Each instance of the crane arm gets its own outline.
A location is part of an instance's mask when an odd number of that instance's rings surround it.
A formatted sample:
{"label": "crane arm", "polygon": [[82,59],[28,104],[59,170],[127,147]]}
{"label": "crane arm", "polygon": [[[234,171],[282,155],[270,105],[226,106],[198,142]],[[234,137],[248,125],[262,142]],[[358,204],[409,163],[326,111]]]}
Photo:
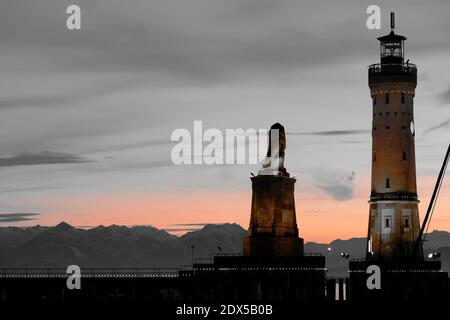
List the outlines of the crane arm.
{"label": "crane arm", "polygon": [[447,165],[449,160],[450,154],[450,143],[449,145],[441,169],[438,176],[428,208],[423,222],[418,236],[416,241],[415,248],[416,255],[419,249],[422,242],[422,238],[426,227],[429,222],[431,216],[436,202],[445,173]]}

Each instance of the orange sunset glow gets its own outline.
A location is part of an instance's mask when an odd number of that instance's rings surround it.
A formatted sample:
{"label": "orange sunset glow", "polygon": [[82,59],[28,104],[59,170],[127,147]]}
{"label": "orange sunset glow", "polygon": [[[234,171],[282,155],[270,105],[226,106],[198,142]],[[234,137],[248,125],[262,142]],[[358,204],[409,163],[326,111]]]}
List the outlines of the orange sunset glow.
{"label": "orange sunset glow", "polygon": [[[162,229],[170,229],[182,224],[237,223],[247,230],[250,218],[251,190],[249,181],[248,192],[234,192],[216,191],[199,192],[185,191],[172,194],[162,193],[125,193],[91,197],[77,197],[64,199],[46,200],[40,200],[35,204],[48,208],[48,214],[38,222],[45,225],[56,225],[63,220],[75,226],[87,227],[91,226],[116,224],[121,225],[150,225]],[[355,195],[352,199],[344,201],[338,201],[316,190],[312,189],[305,192],[296,191],[296,200],[297,218],[300,235],[307,241],[326,243],[336,239],[347,239],[353,237],[366,237],[368,209],[368,195],[369,177],[362,177],[356,180]],[[450,182],[446,181],[443,186],[429,230],[450,230],[450,219],[449,212],[445,209],[450,207]],[[420,209],[421,220],[424,217],[435,182],[435,177],[427,177],[419,180]],[[297,183],[297,189],[303,183],[300,179]],[[178,235],[186,232],[179,231],[174,233]]]}

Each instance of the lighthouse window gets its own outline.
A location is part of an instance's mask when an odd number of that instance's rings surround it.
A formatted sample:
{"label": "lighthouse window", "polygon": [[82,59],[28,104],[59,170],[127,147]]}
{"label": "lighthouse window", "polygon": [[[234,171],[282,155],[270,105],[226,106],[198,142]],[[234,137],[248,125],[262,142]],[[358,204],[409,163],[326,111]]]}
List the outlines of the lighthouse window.
{"label": "lighthouse window", "polygon": [[388,104],[390,103],[389,96],[388,92],[385,97],[385,103]]}
{"label": "lighthouse window", "polygon": [[389,128],[390,130],[390,126],[389,126],[384,127],[388,130]]}
{"label": "lighthouse window", "polygon": [[373,162],[377,161],[376,160],[376,152],[374,152],[373,155]]}
{"label": "lighthouse window", "polygon": [[405,96],[403,92],[401,94],[401,103],[404,104],[405,102]]}
{"label": "lighthouse window", "polygon": [[388,177],[386,180],[386,188],[390,188],[390,180]]}
{"label": "lighthouse window", "polygon": [[373,105],[376,105],[377,101],[376,100],[376,96],[374,96],[373,99]]}
{"label": "lighthouse window", "polygon": [[402,153],[402,158],[403,160],[407,160],[407,155],[405,150],[403,150]]}
{"label": "lighthouse window", "polygon": [[406,129],[406,127],[404,126],[400,127],[403,129]]}
{"label": "lighthouse window", "polygon": [[385,234],[390,234],[391,232],[392,226],[394,222],[393,218],[395,213],[394,209],[382,209],[381,212],[381,217],[380,222],[382,229],[382,233]]}
{"label": "lighthouse window", "polygon": [[411,209],[402,209],[402,215],[403,225],[404,231],[410,231],[411,223]]}

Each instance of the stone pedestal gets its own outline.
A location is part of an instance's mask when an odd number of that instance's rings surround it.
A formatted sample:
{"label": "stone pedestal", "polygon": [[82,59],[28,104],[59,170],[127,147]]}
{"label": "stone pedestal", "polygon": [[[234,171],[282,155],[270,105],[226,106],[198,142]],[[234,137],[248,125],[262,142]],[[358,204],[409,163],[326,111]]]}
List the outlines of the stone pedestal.
{"label": "stone pedestal", "polygon": [[246,256],[294,256],[303,255],[303,239],[298,237],[298,230],[296,220],[294,193],[294,185],[296,180],[288,176],[259,175],[252,178],[252,185],[253,193],[252,200],[251,217],[249,229],[249,235],[243,240],[243,254]]}

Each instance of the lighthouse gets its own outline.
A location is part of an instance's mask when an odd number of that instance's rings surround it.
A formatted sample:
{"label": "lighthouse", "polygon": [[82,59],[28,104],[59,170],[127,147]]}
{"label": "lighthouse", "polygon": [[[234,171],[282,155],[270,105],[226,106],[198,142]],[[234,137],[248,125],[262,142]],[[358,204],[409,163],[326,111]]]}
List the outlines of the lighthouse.
{"label": "lighthouse", "polygon": [[416,180],[414,104],[415,90],[417,83],[417,67],[405,58],[405,48],[404,43],[407,38],[395,33],[395,17],[391,12],[391,33],[378,38],[380,45],[380,62],[368,66],[368,79],[372,104],[372,147],[371,164],[372,162],[370,205],[367,250],[367,258],[378,260],[402,260],[423,255],[422,248],[415,248],[415,242],[419,233],[420,226]]}

